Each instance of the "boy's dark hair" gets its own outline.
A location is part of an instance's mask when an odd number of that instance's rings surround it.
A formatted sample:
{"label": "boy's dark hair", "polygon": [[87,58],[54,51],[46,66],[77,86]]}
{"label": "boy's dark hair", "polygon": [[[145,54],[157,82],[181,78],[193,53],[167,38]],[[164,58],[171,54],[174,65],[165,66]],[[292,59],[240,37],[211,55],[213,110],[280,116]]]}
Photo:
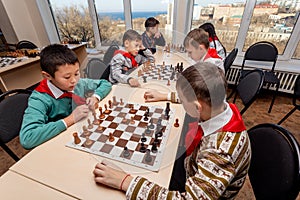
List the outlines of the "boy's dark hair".
{"label": "boy's dark hair", "polygon": [[183,45],[184,43],[184,47],[188,47],[190,44],[196,48],[198,48],[199,45],[204,45],[207,50],[209,47],[209,38],[206,32],[202,29],[197,28],[192,30],[187,34],[187,35],[184,40]]}
{"label": "boy's dark hair", "polygon": [[130,29],[126,31],[123,36],[123,46],[125,42],[127,40],[129,41],[142,40],[141,36],[137,31]]}
{"label": "boy's dark hair", "polygon": [[177,81],[176,85],[176,89],[181,91],[186,99],[191,100],[191,101],[196,98],[203,101],[213,109],[217,109],[224,105],[224,100],[226,95],[227,85],[226,79],[223,71],[215,65],[211,63],[205,62],[200,62],[196,64],[189,67],[181,73]]}
{"label": "boy's dark hair", "polygon": [[73,65],[78,62],[79,64],[79,61],[77,55],[70,49],[67,46],[59,44],[51,44],[43,49],[40,54],[40,63],[42,71],[46,72],[53,77],[59,66],[67,64],[71,64]]}
{"label": "boy's dark hair", "polygon": [[161,23],[156,19],[154,17],[150,17],[148,18],[147,18],[144,25],[145,25],[146,31],[148,31],[150,27],[154,27],[159,24]]}

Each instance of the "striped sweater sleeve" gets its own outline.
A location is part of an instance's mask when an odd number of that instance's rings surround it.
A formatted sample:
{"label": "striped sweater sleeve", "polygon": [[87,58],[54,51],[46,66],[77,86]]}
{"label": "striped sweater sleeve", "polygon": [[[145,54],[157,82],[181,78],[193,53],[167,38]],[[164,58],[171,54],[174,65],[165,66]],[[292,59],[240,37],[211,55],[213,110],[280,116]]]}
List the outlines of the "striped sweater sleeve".
{"label": "striped sweater sleeve", "polygon": [[239,133],[233,133],[227,132],[212,134],[206,137],[202,140],[201,147],[196,149],[191,156],[186,159],[187,180],[186,183],[186,192],[182,193],[178,191],[170,191],[166,188],[160,186],[144,178],[138,176],[134,178],[126,194],[126,199],[207,199],[218,199],[220,198],[233,199],[237,194],[244,182],[247,174],[250,162],[250,156],[251,152],[250,145],[246,131]]}

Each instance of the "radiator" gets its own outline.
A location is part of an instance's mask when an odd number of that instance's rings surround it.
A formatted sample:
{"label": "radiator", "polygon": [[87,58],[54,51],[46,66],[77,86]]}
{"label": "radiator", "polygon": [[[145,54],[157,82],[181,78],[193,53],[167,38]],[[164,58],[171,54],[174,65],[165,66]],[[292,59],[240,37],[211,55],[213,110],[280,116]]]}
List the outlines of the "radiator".
{"label": "radiator", "polygon": [[[280,80],[280,84],[279,91],[282,92],[294,94],[294,86],[296,79],[299,74],[295,73],[280,71],[276,71],[275,69],[275,73]],[[240,67],[238,66],[231,66],[226,76],[228,84],[235,84],[236,80],[239,76],[239,71]],[[276,86],[275,88],[273,84],[269,88],[269,89],[274,90],[276,90]],[[263,87],[266,88],[266,86]],[[247,69],[246,67],[245,69]]]}

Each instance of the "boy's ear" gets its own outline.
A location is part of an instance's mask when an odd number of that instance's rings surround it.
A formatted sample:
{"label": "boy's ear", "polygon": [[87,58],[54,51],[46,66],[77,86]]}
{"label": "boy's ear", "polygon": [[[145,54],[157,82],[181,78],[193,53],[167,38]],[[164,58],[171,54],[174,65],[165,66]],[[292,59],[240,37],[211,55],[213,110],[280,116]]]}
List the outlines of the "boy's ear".
{"label": "boy's ear", "polygon": [[124,47],[128,47],[129,43],[128,39],[127,41],[126,39],[124,42]]}
{"label": "boy's ear", "polygon": [[42,71],[42,76],[47,79],[50,80],[52,79],[52,76],[48,73],[44,71]]}
{"label": "boy's ear", "polygon": [[196,109],[199,113],[201,113],[203,109],[203,105],[202,104],[204,103],[198,100],[195,100],[194,102]]}

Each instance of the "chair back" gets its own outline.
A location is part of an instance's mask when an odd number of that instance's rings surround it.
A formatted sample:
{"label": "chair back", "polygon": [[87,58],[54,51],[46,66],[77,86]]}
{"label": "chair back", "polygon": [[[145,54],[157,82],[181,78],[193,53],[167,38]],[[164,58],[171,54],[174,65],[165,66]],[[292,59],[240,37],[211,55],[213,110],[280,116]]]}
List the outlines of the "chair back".
{"label": "chair back", "polygon": [[16,46],[16,49],[34,49],[38,48],[35,44],[31,42],[26,40],[21,40],[23,41],[19,41]]}
{"label": "chair back", "polygon": [[89,60],[85,69],[85,71],[87,78],[96,79],[104,79],[108,80],[109,72],[110,72],[109,68],[101,59],[97,58],[93,58]]}
{"label": "chair back", "polygon": [[236,57],[238,52],[238,48],[234,48],[228,55],[225,59],[224,61],[224,65],[225,75],[226,75],[233,63]]}
{"label": "chair back", "polygon": [[300,100],[300,75],[298,75],[296,81],[295,80],[294,93],[293,104],[298,107],[300,107],[300,102],[299,104]]}
{"label": "chair back", "polygon": [[273,44],[269,42],[265,41],[260,41],[262,42],[258,42],[252,45],[247,49],[243,59],[242,68],[243,70],[244,65],[247,60],[258,61],[272,62],[273,63],[271,72],[272,71],[274,71],[278,55],[278,51],[277,47]]}
{"label": "chair back", "polygon": [[299,176],[300,172],[299,155],[299,145],[297,141],[289,131],[278,125],[274,124],[260,124],[248,130],[252,152],[251,162],[249,170],[249,177],[256,199],[268,199],[283,200],[296,199],[299,192]]}
{"label": "chair back", "polygon": [[114,55],[114,52],[119,49],[119,46],[117,45],[111,45],[107,50],[104,55],[103,60],[103,61],[106,65],[110,65],[109,64]]}
{"label": "chair back", "polygon": [[255,69],[248,72],[245,76],[239,83],[236,89],[237,93],[240,97],[245,107],[242,109],[241,114],[243,114],[254,101],[259,93],[263,85],[264,77],[264,73],[263,71],[259,69]]}
{"label": "chair back", "polygon": [[19,130],[20,130],[24,112],[27,107],[28,103],[28,99],[32,91],[24,89],[16,89],[4,93],[0,95],[0,111],[1,115],[0,122],[0,140],[5,143],[9,142],[12,139],[19,135]]}

